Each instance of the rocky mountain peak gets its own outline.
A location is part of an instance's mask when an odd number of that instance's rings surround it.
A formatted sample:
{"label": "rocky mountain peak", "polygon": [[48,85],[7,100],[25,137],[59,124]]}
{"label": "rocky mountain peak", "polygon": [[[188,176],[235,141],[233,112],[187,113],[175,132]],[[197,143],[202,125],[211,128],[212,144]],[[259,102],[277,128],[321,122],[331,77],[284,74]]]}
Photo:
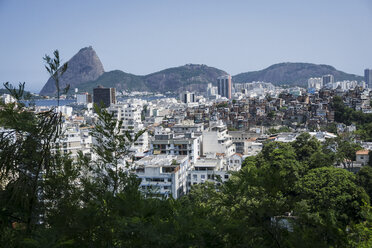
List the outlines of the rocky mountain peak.
{"label": "rocky mountain peak", "polygon": [[[79,86],[79,84],[95,80],[104,73],[104,69],[102,64],[94,49],[90,46],[83,48],[68,61],[68,67],[66,71],[61,78],[60,85],[61,89],[65,87],[69,84],[71,89]],[[40,93],[42,95],[53,95],[56,91],[55,82],[51,77],[49,79],[42,89]]]}

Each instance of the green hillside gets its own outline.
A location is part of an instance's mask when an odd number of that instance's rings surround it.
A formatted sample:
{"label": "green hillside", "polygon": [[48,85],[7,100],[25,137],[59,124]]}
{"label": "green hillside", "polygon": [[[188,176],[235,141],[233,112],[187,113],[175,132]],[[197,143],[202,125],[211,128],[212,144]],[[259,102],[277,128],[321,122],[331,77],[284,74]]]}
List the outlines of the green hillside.
{"label": "green hillside", "polygon": [[291,85],[306,86],[309,78],[314,77],[320,77],[324,75],[330,74],[334,76],[335,81],[351,80],[362,81],[363,77],[357,75],[351,74],[346,73],[338,70],[331,66],[327,65],[320,65],[308,63],[278,63],[280,64],[275,64],[263,70],[243,73],[238,74],[233,77],[233,81],[236,83],[240,83],[256,81],[261,81],[270,82],[276,85],[288,84]]}

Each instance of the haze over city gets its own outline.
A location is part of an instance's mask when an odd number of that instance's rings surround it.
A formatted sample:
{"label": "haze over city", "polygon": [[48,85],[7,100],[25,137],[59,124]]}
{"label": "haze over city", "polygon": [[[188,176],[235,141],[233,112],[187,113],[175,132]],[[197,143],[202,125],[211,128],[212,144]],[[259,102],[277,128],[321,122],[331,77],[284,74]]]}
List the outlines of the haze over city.
{"label": "haze over city", "polygon": [[234,75],[238,73],[263,69],[275,63],[284,62],[306,62],[331,65],[342,71],[363,76],[363,69],[372,67],[372,50],[370,46],[372,42],[372,2],[367,0],[346,1],[169,1],[21,1],[0,0],[0,82],[25,82],[28,90],[38,92],[49,78],[44,69],[42,58],[45,54],[51,54],[56,48],[60,51],[63,61],[67,61],[83,47],[92,45],[103,63],[105,71],[119,69],[130,73],[142,75],[189,63],[197,63],[215,67]]}

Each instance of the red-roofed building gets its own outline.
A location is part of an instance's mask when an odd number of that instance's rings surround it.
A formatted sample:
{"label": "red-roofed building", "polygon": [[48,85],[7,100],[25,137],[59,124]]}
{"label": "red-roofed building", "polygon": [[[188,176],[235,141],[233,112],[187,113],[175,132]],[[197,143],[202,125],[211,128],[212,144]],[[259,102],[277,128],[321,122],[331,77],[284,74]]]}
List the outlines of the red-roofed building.
{"label": "red-roofed building", "polygon": [[369,162],[369,150],[360,150],[356,152],[356,162],[361,164],[363,166],[368,164]]}

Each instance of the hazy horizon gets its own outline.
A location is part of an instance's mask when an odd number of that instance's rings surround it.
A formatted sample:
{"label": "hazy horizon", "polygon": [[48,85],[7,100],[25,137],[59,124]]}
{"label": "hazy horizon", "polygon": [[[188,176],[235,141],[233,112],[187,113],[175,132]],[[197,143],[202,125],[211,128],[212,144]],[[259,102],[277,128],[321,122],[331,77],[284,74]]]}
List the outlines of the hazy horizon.
{"label": "hazy horizon", "polygon": [[372,2],[367,0],[347,1],[210,1],[138,1],[134,2],[124,1],[68,1],[51,3],[47,1],[16,1],[0,0],[0,30],[2,38],[0,42],[0,83],[9,81],[14,84],[26,82],[28,91],[38,92],[47,81],[48,75],[44,68],[42,57],[56,49],[60,51],[63,61],[67,61],[83,47],[92,46],[101,60],[106,71],[119,70],[138,75],[145,75],[171,67],[175,67],[190,63],[197,64],[204,64],[224,70],[232,75],[244,72],[260,70],[277,63],[286,62],[300,62],[331,65],[339,70],[358,75],[363,75],[363,69],[372,67],[372,33],[367,30],[372,30]]}

